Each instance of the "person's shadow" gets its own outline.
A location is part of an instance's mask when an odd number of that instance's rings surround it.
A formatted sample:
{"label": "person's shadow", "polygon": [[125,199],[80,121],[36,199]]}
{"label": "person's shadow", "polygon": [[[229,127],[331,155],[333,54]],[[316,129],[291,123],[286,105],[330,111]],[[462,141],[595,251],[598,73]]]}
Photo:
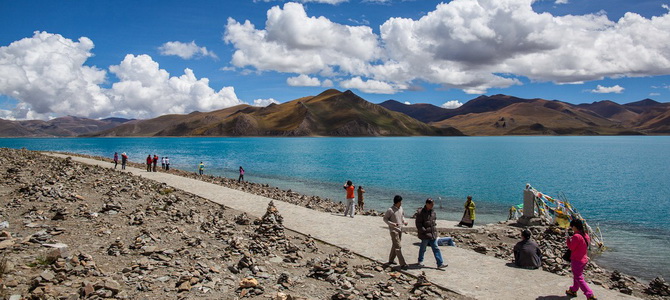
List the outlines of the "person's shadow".
{"label": "person's shadow", "polygon": [[560,296],[554,295],[551,295],[547,296],[541,296],[536,298],[536,300],[565,300],[572,299],[572,298],[566,295]]}

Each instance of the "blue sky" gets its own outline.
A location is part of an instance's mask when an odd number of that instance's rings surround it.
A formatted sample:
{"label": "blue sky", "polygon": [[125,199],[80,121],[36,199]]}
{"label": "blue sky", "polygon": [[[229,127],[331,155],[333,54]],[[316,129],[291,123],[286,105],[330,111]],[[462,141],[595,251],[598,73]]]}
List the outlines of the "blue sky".
{"label": "blue sky", "polygon": [[649,98],[664,102],[670,101],[670,28],[669,1],[643,0],[538,0],[370,1],[353,0],[255,1],[0,1],[0,117],[14,119],[49,118],[65,115],[77,115],[96,118],[111,116],[146,118],[168,113],[187,113],[194,110],[208,111],[242,103],[265,105],[317,94],[328,88],[350,89],[369,101],[377,103],[390,99],[413,103],[429,103],[454,107],[480,95],[505,94],[526,98],[558,99],[574,104],[608,99],[623,104]]}

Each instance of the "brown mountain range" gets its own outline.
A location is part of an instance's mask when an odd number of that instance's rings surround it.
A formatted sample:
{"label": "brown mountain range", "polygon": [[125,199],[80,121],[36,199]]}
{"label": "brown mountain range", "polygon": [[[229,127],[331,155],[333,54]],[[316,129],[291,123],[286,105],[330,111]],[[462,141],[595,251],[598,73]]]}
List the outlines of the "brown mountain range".
{"label": "brown mountain range", "polygon": [[660,103],[649,99],[621,105],[611,101],[601,101],[588,104],[575,105],[555,100],[533,99],[525,99],[504,95],[495,95],[491,96],[480,96],[455,109],[447,109],[428,104],[407,105],[391,100],[379,104],[387,108],[407,114],[417,119],[438,127],[447,126],[456,128],[468,135],[609,135],[665,134],[670,133],[670,103]]}
{"label": "brown mountain range", "polygon": [[428,104],[407,105],[391,100],[378,104],[370,103],[350,91],[327,90],[320,94],[266,107],[254,107],[245,104],[210,112],[197,112],[181,115],[167,115],[145,120],[129,120],[118,118],[98,120],[68,116],[47,121],[34,120],[22,121],[0,120],[0,136],[10,137],[71,136],[395,136],[430,135],[600,135],[670,134],[670,103],[660,103],[650,99],[624,104],[619,104],[608,100],[576,105],[555,100],[533,99],[524,99],[506,95],[480,96],[455,109],[447,109]]}
{"label": "brown mountain range", "polygon": [[99,120],[69,116],[65,116],[47,121],[35,120],[15,121],[0,119],[0,136],[5,137],[69,137],[96,132],[112,128],[129,121],[128,119],[118,118],[110,118]]}
{"label": "brown mountain range", "polygon": [[147,120],[132,121],[117,127],[87,136],[367,136],[464,135],[459,131],[448,126],[437,128],[416,120],[404,114],[392,111],[367,101],[350,91],[342,92],[330,89],[316,96],[302,98],[280,104],[273,104],[266,107],[256,107],[242,105],[207,113],[196,112],[186,115],[169,115]]}

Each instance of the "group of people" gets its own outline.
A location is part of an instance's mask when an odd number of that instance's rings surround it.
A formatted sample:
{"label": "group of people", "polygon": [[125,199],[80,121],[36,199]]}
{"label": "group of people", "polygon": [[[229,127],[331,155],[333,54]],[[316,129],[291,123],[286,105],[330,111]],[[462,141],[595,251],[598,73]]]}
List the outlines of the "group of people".
{"label": "group of people", "polygon": [[[148,172],[157,172],[157,165],[159,158],[155,153],[153,157],[149,154],[146,159],[147,169]],[[170,161],[168,157],[164,157],[160,157],[162,169],[167,171],[170,167]]]}
{"label": "group of people", "polygon": [[349,216],[353,219],[356,209],[360,212],[364,211],[364,195],[365,191],[362,186],[358,186],[358,201],[356,206],[355,201],[355,195],[354,197],[355,187],[350,179],[343,186],[346,192],[346,205],[345,209],[344,216]]}
{"label": "group of people", "polygon": [[[128,158],[128,156],[124,151],[121,155],[121,158],[122,170],[125,170]],[[115,170],[116,169],[119,161],[119,156],[117,152],[114,153],[113,161],[115,165],[114,166]]]}
{"label": "group of people", "polygon": [[[419,249],[418,261],[417,266],[423,267],[424,256],[427,246],[430,246],[436,261],[438,269],[442,269],[448,266],[442,257],[438,242],[439,239],[437,229],[436,216],[433,199],[428,198],[423,207],[416,216],[415,220],[418,236],[421,241]],[[400,195],[396,195],[393,199],[393,205],[385,212],[383,219],[389,229],[392,244],[387,265],[395,264],[395,258],[398,258],[400,268],[406,270],[408,266],[402,253],[401,243],[402,237],[402,228],[409,223],[405,220],[402,204],[403,199]],[[451,246],[453,244],[449,238]]]}
{"label": "group of people", "polygon": [[[590,238],[585,230],[583,220],[575,218],[570,223],[570,228],[565,230],[566,242],[567,247],[570,251],[569,259],[573,276],[573,285],[565,292],[568,297],[577,297],[577,293],[580,289],[584,293],[588,300],[593,300],[597,299],[585,280],[583,273],[585,268],[589,261],[588,254],[588,246],[590,243]],[[536,269],[541,267],[542,259],[542,254],[541,250],[536,242],[532,240],[532,236],[530,231],[526,229],[521,232],[522,240],[515,245],[513,250],[514,254],[514,262],[516,266],[529,269]],[[573,234],[569,235],[569,230],[572,230]]]}
{"label": "group of people", "polygon": [[[573,285],[565,292],[568,297],[576,297],[580,288],[588,300],[593,300],[597,299],[585,280],[583,273],[588,261],[588,246],[591,240],[584,228],[584,222],[576,218],[570,222],[570,229],[575,233],[570,235],[567,228],[565,232],[567,248],[571,251],[570,256],[571,267],[573,275]],[[431,247],[438,269],[447,267],[439,248],[440,241],[436,225],[436,214],[434,209],[434,201],[429,197],[422,208],[417,214],[415,220],[418,236],[421,241],[419,251],[417,266],[423,267],[424,256],[427,246]],[[407,225],[402,207],[402,196],[396,195],[393,199],[393,205],[385,212],[383,219],[389,229],[392,244],[387,265],[394,265],[398,257],[399,267],[404,270],[408,269],[408,265],[403,256],[401,246],[402,228]],[[521,232],[521,241],[516,244],[513,249],[514,255],[514,264],[520,268],[537,269],[541,267],[542,261],[542,253],[537,243],[533,241],[531,232],[526,229]],[[459,225],[472,227],[475,218],[474,203],[469,195],[466,202],[463,219]]]}

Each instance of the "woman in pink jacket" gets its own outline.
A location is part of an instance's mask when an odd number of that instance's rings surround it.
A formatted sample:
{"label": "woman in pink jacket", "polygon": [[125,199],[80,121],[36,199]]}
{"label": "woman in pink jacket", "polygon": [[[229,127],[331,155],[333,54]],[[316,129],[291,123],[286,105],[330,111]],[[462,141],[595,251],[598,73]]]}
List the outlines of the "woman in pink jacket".
{"label": "woman in pink jacket", "polygon": [[589,260],[588,255],[588,245],[590,242],[590,237],[585,233],[583,220],[577,219],[573,219],[570,224],[570,226],[574,233],[571,237],[567,236],[567,245],[571,252],[570,258],[574,284],[566,291],[566,295],[573,297],[577,297],[577,292],[580,288],[584,293],[588,300],[597,300],[584,278],[583,273],[585,268]]}

